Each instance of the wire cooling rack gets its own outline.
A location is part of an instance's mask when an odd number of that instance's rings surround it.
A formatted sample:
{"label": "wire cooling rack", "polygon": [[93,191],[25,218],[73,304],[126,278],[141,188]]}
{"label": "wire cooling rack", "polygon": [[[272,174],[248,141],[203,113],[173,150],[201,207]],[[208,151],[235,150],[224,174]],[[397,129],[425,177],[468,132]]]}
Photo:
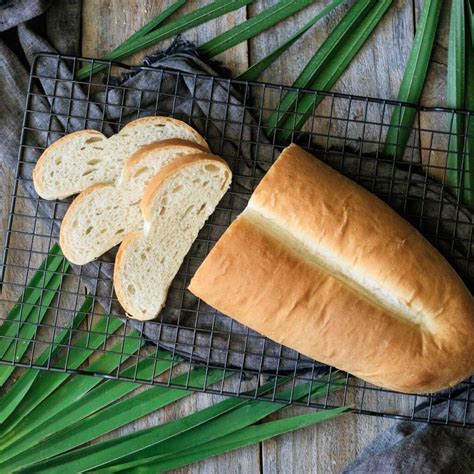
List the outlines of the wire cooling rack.
{"label": "wire cooling rack", "polygon": [[[444,109],[417,108],[397,102],[325,92],[299,90],[278,85],[249,83],[147,67],[128,68],[132,76],[120,84],[114,77],[123,65],[91,59],[44,54],[36,56],[30,75],[20,147],[8,219],[2,267],[2,296],[0,338],[0,365],[76,373],[91,373],[88,364],[76,365],[71,363],[77,351],[90,350],[89,362],[104,354],[114,358],[114,370],[93,369],[94,376],[222,394],[288,402],[279,396],[280,383],[292,389],[289,402],[321,409],[349,405],[358,413],[459,426],[472,427],[472,378],[443,393],[427,395],[406,395],[382,389],[307,359],[237,325],[196,299],[186,289],[192,275],[219,236],[244,207],[258,181],[288,142],[295,141],[378,195],[412,223],[448,258],[472,291],[474,269],[472,217],[457,193],[446,186],[447,158],[451,141],[460,137],[453,132],[456,117],[474,120],[469,113]],[[201,233],[173,283],[165,310],[159,318],[143,327],[115,315],[120,312],[109,278],[113,268],[113,255],[101,258],[88,270],[71,266],[56,254],[60,220],[71,200],[48,203],[38,198],[31,187],[31,172],[40,153],[60,136],[78,129],[91,128],[115,134],[127,121],[146,115],[167,115],[189,122],[206,138],[213,152],[226,158],[234,172],[232,187]],[[271,128],[265,124],[288,92],[296,94],[298,102],[308,97],[316,99],[302,132]],[[402,158],[392,159],[382,153],[393,110],[401,106],[418,114]],[[56,346],[52,343],[88,300],[87,318]],[[166,376],[154,377],[140,369],[142,363],[156,364],[162,358],[172,359],[172,369]],[[297,399],[293,389],[306,382],[309,395],[318,382],[326,388],[322,397]],[[105,73],[76,81],[76,72],[84,65],[105,65]],[[198,380],[175,376],[197,364],[204,375]],[[259,384],[273,379],[273,389],[263,394],[257,393]],[[51,285],[40,293],[28,290],[32,277],[40,286]],[[40,266],[47,257],[56,264],[51,267]],[[298,119],[298,111],[292,110],[289,116]]]}

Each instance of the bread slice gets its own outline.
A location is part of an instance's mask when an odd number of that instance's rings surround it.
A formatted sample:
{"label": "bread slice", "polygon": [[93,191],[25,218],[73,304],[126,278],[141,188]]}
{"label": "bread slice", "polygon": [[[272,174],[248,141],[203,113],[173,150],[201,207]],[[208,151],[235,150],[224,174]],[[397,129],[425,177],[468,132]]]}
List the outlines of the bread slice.
{"label": "bread slice", "polygon": [[90,187],[81,193],[71,205],[65,215],[61,226],[60,237],[60,244],[64,254],[70,262],[80,265],[90,262],[120,243],[128,233],[143,229],[143,218],[139,206],[145,189],[153,177],[164,167],[179,157],[187,154],[206,153],[206,149],[192,142],[180,139],[171,139],[153,143],[141,148],[126,163],[119,178],[116,183],[98,184]]}
{"label": "bread slice", "polygon": [[129,316],[141,320],[147,320],[155,318],[164,305],[169,288],[185,257],[203,225],[229,187],[231,180],[231,172],[227,164],[219,157],[207,154],[183,156],[161,170],[153,179],[147,188],[141,205],[144,218],[144,230],[130,234],[125,238],[120,247],[115,261],[114,282],[115,290],[119,301]]}
{"label": "bread slice", "polygon": [[95,184],[114,181],[118,178],[125,162],[130,156],[143,146],[162,139],[179,138],[194,142],[208,150],[208,146],[204,140],[195,130],[185,123],[175,119],[164,117],[153,116],[138,119],[129,123],[117,134],[107,138],[101,133],[94,130],[85,130],[69,134],[56,141],[43,152],[38,161],[33,172],[33,182],[37,193],[44,199],[62,199],[78,193]]}

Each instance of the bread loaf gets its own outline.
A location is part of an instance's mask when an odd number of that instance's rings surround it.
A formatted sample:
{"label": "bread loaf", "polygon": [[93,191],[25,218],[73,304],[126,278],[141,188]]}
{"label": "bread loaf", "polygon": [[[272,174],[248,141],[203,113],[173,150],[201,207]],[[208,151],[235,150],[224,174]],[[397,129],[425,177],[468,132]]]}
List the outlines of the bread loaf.
{"label": "bread loaf", "polygon": [[120,246],[116,258],[114,274],[114,286],[119,301],[129,316],[141,320],[146,320],[155,318],[164,305],[169,288],[185,257],[203,225],[229,187],[231,179],[231,171],[223,159],[212,155],[202,153],[178,157],[160,171],[152,180],[145,191],[141,206],[145,223],[143,232],[135,232],[126,237]]}
{"label": "bread loaf", "polygon": [[118,178],[126,160],[134,153],[143,146],[162,139],[179,138],[194,142],[208,150],[207,145],[203,138],[192,128],[184,122],[172,118],[152,116],[138,119],[129,123],[117,134],[107,138],[101,133],[94,130],[83,130],[66,135],[55,142],[46,149],[40,157],[33,171],[33,181],[36,192],[44,199],[62,199],[78,193],[95,184],[113,182]]}
{"label": "bread loaf", "polygon": [[305,355],[348,372],[376,385],[404,392],[433,392],[455,385],[474,373],[474,304],[472,296],[456,273],[439,253],[409,224],[378,198],[296,146],[291,144],[281,155],[258,186],[244,211],[222,236],[195,274],[188,289],[215,308],[264,335]]}
{"label": "bread loaf", "polygon": [[180,139],[170,139],[152,143],[141,148],[130,157],[123,167],[122,172],[116,183],[99,184],[89,187],[76,198],[67,211],[62,221],[60,235],[60,245],[66,258],[73,263],[81,265],[88,263],[103,254],[122,241],[127,234],[143,229],[143,220],[140,208],[140,203],[146,187],[154,176],[163,168],[177,158],[187,154],[206,153],[207,149],[195,143]]}

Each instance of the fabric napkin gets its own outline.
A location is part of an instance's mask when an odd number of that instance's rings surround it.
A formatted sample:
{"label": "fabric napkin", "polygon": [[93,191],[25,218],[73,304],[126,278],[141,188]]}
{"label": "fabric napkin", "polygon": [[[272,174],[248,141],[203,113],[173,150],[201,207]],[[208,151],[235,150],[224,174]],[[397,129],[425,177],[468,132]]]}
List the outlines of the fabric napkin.
{"label": "fabric napkin", "polygon": [[[0,91],[3,103],[0,109],[0,141],[3,152],[3,159],[11,169],[15,170],[24,103],[28,82],[28,69],[35,53],[48,51],[66,54],[77,54],[79,47],[79,33],[80,1],[55,1],[25,0],[18,2],[5,0],[0,6],[0,59]],[[215,365],[228,364],[248,370],[257,369],[288,371],[312,366],[312,361],[274,343],[258,338],[248,338],[249,331],[231,320],[211,311],[197,321],[181,315],[180,325],[196,329],[180,329],[178,335],[172,327],[155,323],[134,323],[151,341],[159,339],[162,346],[172,348],[177,337],[182,343],[176,347],[178,352],[192,356],[195,361],[206,360]],[[347,467],[346,472],[447,472],[448,466],[455,467],[455,472],[470,472],[474,470],[473,433],[451,428],[442,428],[421,424],[404,422],[395,424],[394,428],[371,444],[354,463]],[[238,90],[223,86],[209,88],[204,84],[184,78],[178,84],[178,91],[182,99],[160,102],[161,110],[189,114],[190,101],[185,99],[198,88],[203,101],[198,102],[199,111],[193,125],[202,132],[205,123],[218,124],[224,113],[237,123],[244,123],[243,127],[213,125],[208,131],[208,137],[222,143],[222,153],[231,156],[235,155],[234,142],[237,133],[250,141],[255,139],[254,118],[240,107],[242,98]],[[425,183],[424,177],[412,173],[409,184],[395,184],[394,193],[402,192],[415,198],[425,195],[432,198],[423,210],[425,217],[435,216],[454,217],[456,201],[434,182]],[[182,41],[176,41],[170,50],[147,59],[147,64],[185,72],[216,75],[215,69],[199,59],[191,45]],[[96,294],[107,310],[123,315],[120,306],[110,304],[111,284],[111,266],[92,264],[82,268],[83,281],[91,292]],[[113,106],[107,108],[105,117],[113,123],[120,112],[118,105],[125,103],[132,109],[141,99],[141,106],[147,108],[147,94],[137,98],[130,94],[124,97],[120,89],[111,88],[94,96],[99,103],[105,100]],[[472,228],[472,215],[465,209],[461,209],[457,227],[447,218],[444,231],[459,238],[453,256],[474,255],[474,248],[468,248],[465,243]],[[124,78],[122,85],[139,89],[175,91],[176,82],[167,83],[167,76],[154,72],[144,71]],[[366,175],[391,176],[393,166],[366,159],[347,158],[342,171],[350,177],[361,171]],[[249,145],[238,150],[244,158],[257,160],[262,175],[268,167]],[[86,113],[76,104],[75,116],[93,118],[102,117],[103,111],[93,103]],[[160,321],[175,324],[180,316],[172,311],[165,311],[160,317]],[[83,128],[87,121],[73,118],[68,125],[69,131]],[[55,211],[52,205],[42,202],[40,212],[49,216]],[[208,107],[209,101],[226,102],[229,98],[231,103],[230,107]],[[413,215],[419,215],[419,199],[411,199],[407,205],[413,207]],[[407,172],[397,168],[398,183],[406,182]],[[59,119],[51,125],[59,131],[64,130],[65,124]],[[388,182],[381,179],[375,191],[384,192]],[[66,65],[62,63],[60,74],[71,77]],[[83,92],[75,88],[72,92],[75,98],[85,97]],[[35,196],[31,185],[26,184],[26,193]],[[467,282],[470,287],[474,282],[474,274],[470,273]],[[35,151],[31,150],[27,159],[36,160]],[[212,341],[206,331],[211,328],[215,331]],[[451,248],[441,246],[440,250],[449,255]],[[436,410],[447,410],[453,408],[441,404]],[[47,74],[49,65],[46,61],[41,72]],[[54,105],[60,111],[65,105],[60,102]],[[44,102],[40,105],[46,110],[52,105]],[[107,134],[114,133],[110,126],[103,131]],[[242,355],[244,346],[251,355]],[[123,121],[136,118],[133,113]],[[405,203],[391,203],[401,208]],[[443,442],[441,455],[438,440]],[[149,96],[149,106],[153,104],[153,97]],[[196,346],[190,355],[191,344]],[[101,271],[99,285],[96,278]],[[113,262],[113,253],[107,257]],[[46,91],[51,86],[43,84]],[[46,37],[39,33],[46,30]],[[226,335],[231,329],[232,337]],[[279,361],[280,353],[285,358]],[[60,16],[62,21],[54,21]],[[242,182],[244,188],[249,184]]]}

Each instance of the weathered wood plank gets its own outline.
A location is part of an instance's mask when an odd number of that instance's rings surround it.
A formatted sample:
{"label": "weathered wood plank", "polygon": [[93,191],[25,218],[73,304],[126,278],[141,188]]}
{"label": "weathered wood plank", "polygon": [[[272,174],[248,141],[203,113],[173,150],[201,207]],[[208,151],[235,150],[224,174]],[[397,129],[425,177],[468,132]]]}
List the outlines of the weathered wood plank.
{"label": "weathered wood plank", "polygon": [[[173,0],[156,1],[152,0],[142,0],[131,2],[126,2],[126,9],[123,2],[119,0],[85,0],[83,3],[82,54],[87,57],[100,57],[123,42],[132,34],[173,3]],[[226,15],[208,22],[183,33],[182,37],[199,45],[224,32],[246,19],[246,9],[242,8]],[[222,61],[225,66],[232,70],[237,72],[245,70],[248,66],[247,44],[243,43],[217,56],[216,60]],[[131,64],[141,64],[144,56],[152,53],[158,49],[165,49],[172,41],[172,37],[157,45],[147,48],[128,57],[124,62]],[[189,2],[176,12],[167,22],[178,18],[210,2],[198,0]]]}
{"label": "weathered wood plank", "polygon": [[[422,105],[429,106],[446,106],[446,90],[447,56],[450,9],[450,2],[442,2],[442,10],[436,38],[426,81],[421,101]],[[445,172],[442,168],[446,166],[447,158],[448,136],[438,133],[435,137],[431,131],[441,131],[450,132],[450,114],[420,112],[419,122],[421,130],[420,135],[420,141],[422,149],[422,159],[430,175],[440,180],[444,179]],[[422,4],[421,0],[415,0],[416,6],[416,17],[420,15]]]}
{"label": "weathered wood plank", "polygon": [[[386,419],[379,419],[351,414],[346,414],[336,419],[328,421],[322,424],[296,431],[264,442],[262,448],[263,474],[289,473],[338,473],[371,441],[382,431],[389,427],[392,422]],[[306,408],[292,407],[276,415],[271,419],[278,419],[288,416],[299,415],[309,412]]]}

